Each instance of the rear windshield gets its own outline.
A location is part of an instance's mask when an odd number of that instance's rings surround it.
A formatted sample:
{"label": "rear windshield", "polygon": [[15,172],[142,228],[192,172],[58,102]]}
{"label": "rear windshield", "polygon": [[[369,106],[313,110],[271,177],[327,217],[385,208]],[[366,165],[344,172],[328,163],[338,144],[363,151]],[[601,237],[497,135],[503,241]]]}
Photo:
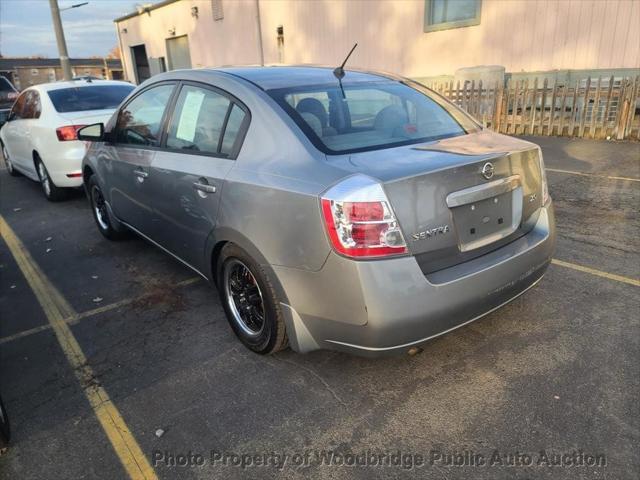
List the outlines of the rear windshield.
{"label": "rear windshield", "polygon": [[344,85],[342,91],[337,81],[330,85],[275,89],[268,92],[285,110],[319,149],[330,154],[350,153],[428,141],[465,134],[478,129],[478,125],[467,115],[433,92],[416,84],[414,88],[400,82],[379,82]]}
{"label": "rear windshield", "polygon": [[134,88],[132,85],[97,85],[93,86],[82,86],[53,90],[47,92],[56,110],[61,113],[83,111],[109,109],[115,109],[121,102]]}

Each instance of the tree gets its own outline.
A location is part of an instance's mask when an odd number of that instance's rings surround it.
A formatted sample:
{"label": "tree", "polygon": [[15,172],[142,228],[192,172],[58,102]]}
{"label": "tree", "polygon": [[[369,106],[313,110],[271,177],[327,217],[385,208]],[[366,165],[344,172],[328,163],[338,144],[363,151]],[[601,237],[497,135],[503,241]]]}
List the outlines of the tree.
{"label": "tree", "polygon": [[116,45],[107,53],[106,58],[109,59],[121,59],[121,54],[120,49],[118,45]]}

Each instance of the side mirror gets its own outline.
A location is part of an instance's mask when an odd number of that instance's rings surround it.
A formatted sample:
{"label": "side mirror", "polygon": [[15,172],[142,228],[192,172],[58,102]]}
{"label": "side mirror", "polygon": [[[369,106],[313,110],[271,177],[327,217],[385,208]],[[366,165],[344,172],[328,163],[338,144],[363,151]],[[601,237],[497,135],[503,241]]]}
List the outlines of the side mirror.
{"label": "side mirror", "polygon": [[96,142],[100,142],[105,140],[104,123],[97,123],[86,126],[82,128],[77,131],[77,136],[78,140],[85,141]]}

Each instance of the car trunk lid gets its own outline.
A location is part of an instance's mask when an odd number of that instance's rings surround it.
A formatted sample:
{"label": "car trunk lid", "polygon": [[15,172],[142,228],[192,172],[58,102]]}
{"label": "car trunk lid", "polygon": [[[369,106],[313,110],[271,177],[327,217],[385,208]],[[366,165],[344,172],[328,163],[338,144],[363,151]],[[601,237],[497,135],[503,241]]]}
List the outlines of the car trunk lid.
{"label": "car trunk lid", "polygon": [[539,150],[535,144],[485,131],[429,143],[354,154],[348,160],[348,169],[380,179],[404,234],[409,250],[417,259],[424,273],[430,273],[478,257],[518,238],[533,228],[542,202]]}

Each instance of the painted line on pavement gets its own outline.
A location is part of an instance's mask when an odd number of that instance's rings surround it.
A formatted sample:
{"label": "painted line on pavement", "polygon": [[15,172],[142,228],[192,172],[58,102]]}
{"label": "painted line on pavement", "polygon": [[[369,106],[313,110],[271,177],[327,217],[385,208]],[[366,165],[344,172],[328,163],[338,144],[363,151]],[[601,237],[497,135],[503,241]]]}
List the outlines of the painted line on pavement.
{"label": "painted line on pavement", "polygon": [[640,179],[636,178],[616,176],[607,176],[594,173],[589,173],[558,169],[550,168],[545,168],[545,170],[551,172],[569,174],[590,177],[613,180],[619,180],[635,182],[640,182]]}
{"label": "painted line on pavement", "polygon": [[615,274],[610,273],[595,269],[559,260],[553,258],[552,264],[556,265],[597,276],[611,280],[628,284],[635,286],[640,287],[640,280],[635,279]]}
{"label": "painted line on pavement", "polygon": [[97,384],[95,372],[88,364],[86,357],[65,319],[76,315],[73,309],[46,277],[25,247],[6,222],[4,217],[0,216],[0,233],[45,313],[61,347],[79,382],[98,420],[128,475],[131,479],[157,480],[157,476],[125,422],[120,413],[109,397],[104,388]]}
{"label": "painted line on pavement", "polygon": [[[153,293],[149,293],[131,298],[126,298],[122,300],[79,313],[63,319],[69,325],[75,325],[84,319],[103,313],[129,305],[136,302],[141,301],[153,295]],[[17,333],[0,338],[0,345],[34,334],[51,329],[52,325],[48,323],[44,325],[25,330]],[[201,277],[194,277],[175,283],[172,287],[181,287],[190,285],[202,281]]]}

